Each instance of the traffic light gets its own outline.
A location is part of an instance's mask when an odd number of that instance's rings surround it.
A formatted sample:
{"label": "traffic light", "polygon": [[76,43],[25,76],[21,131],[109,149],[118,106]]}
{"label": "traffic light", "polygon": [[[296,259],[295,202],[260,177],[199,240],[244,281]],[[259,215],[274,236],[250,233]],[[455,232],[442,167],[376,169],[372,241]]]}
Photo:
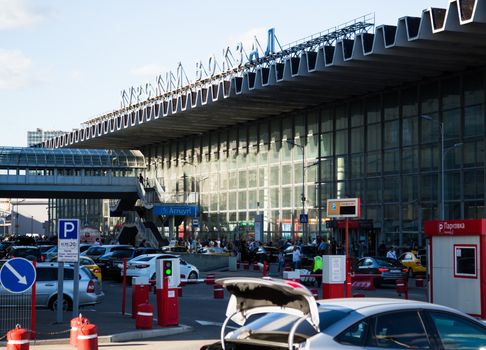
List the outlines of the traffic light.
{"label": "traffic light", "polygon": [[164,261],[163,262],[163,266],[164,276],[172,276],[172,262],[168,260]]}

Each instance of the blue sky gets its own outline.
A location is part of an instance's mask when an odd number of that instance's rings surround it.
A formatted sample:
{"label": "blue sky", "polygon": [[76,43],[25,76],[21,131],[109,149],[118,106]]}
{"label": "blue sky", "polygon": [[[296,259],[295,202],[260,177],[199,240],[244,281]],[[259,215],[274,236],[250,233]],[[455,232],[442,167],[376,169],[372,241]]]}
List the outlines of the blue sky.
{"label": "blue sky", "polygon": [[429,7],[447,7],[448,0],[347,0],[335,1],[311,0],[296,2],[271,0],[263,1],[227,1],[100,0],[67,1],[63,0],[0,0],[0,146],[26,146],[27,131],[36,129],[69,131],[80,126],[83,122],[120,107],[122,90],[154,80],[157,75],[176,70],[178,62],[181,62],[190,80],[195,79],[195,62],[201,60],[205,63],[213,53],[219,58],[223,49],[229,45],[233,49],[240,40],[248,48],[255,34],[263,47],[266,42],[266,30],[273,27],[281,45],[303,38],[371,12],[375,12],[376,24],[396,24],[398,18],[406,15],[421,16],[422,10]]}

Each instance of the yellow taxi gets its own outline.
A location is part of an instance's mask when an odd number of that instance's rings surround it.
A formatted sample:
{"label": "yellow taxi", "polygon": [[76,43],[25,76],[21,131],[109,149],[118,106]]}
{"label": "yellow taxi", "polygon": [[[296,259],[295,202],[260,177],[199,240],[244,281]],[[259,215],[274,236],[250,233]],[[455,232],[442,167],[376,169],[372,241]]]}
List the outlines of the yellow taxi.
{"label": "yellow taxi", "polygon": [[410,276],[414,276],[418,274],[426,274],[426,266],[423,265],[421,259],[411,252],[408,252],[401,254],[398,260],[405,266],[409,268],[409,272]]}
{"label": "yellow taxi", "polygon": [[101,269],[90,257],[84,256],[80,256],[80,265],[85,267],[92,271],[95,276],[96,276],[101,283],[102,280],[102,274]]}
{"label": "yellow taxi", "polygon": [[[84,256],[79,256],[79,262],[80,266],[84,266],[92,272],[97,278],[101,283],[102,281],[102,273],[101,269],[90,257]],[[53,262],[57,262],[57,257],[51,260]]]}

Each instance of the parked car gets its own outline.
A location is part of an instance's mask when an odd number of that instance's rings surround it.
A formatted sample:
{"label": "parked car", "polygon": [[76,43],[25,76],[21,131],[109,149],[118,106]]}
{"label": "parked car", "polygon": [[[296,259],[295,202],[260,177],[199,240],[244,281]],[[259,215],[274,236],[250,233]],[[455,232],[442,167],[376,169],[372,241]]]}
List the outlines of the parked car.
{"label": "parked car", "polygon": [[[90,258],[86,256],[80,256],[79,259],[80,266],[84,266],[90,270],[98,279],[101,283],[102,279],[102,271],[100,267]],[[57,262],[57,256],[50,261],[53,262]]]}
{"label": "parked car", "polygon": [[359,259],[353,268],[354,273],[361,274],[368,274],[374,276],[374,285],[377,287],[384,283],[396,283],[397,280],[408,280],[409,270],[397,260],[388,258],[376,257],[364,257]]}
{"label": "parked car", "polygon": [[[310,269],[311,271],[314,262],[314,258],[317,254],[317,247],[314,245],[305,245],[301,247],[300,246],[301,254],[301,267],[305,267]],[[292,265],[292,255],[295,246],[291,245],[293,246],[288,246],[284,251],[284,255],[285,263],[288,264]]]}
{"label": "parked car", "polygon": [[7,257],[10,259],[11,258],[20,257],[25,258],[32,261],[42,261],[43,259],[41,252],[41,250],[36,246],[16,246],[14,245],[10,247]]}
{"label": "parked car", "polygon": [[169,254],[153,254],[141,255],[137,257],[130,260],[127,264],[127,277],[131,278],[134,277],[147,277],[151,280],[155,279],[156,275],[156,263],[157,259],[170,258],[178,258],[180,262],[180,269],[181,279],[186,279],[193,280],[198,279],[199,275],[199,270],[193,265],[188,263],[182,259],[180,259],[180,256]]}
{"label": "parked car", "polygon": [[262,264],[265,260],[269,263],[273,263],[278,262],[278,256],[280,252],[280,251],[277,247],[269,246],[261,246],[257,248],[257,249],[253,254],[254,256],[252,261],[256,261]]}
{"label": "parked car", "polygon": [[402,265],[406,266],[409,270],[409,274],[411,278],[412,277],[418,274],[422,274],[425,275],[427,270],[426,266],[422,265],[422,263],[421,259],[417,257],[414,253],[410,252],[406,252],[401,255],[398,259]]}
{"label": "parked car", "polygon": [[0,243],[0,258],[6,257],[8,253],[9,248],[13,245],[13,242],[9,241],[3,241],[1,242]]}
{"label": "parked car", "polygon": [[53,245],[37,245],[37,246],[40,250],[41,251],[42,261],[48,261],[46,260],[47,256],[47,252],[55,246]]}
{"label": "parked car", "polygon": [[[51,263],[39,262],[36,267],[36,303],[37,307],[46,308],[53,310],[57,309],[58,264],[59,263]],[[92,272],[85,267],[81,266],[79,270],[79,306],[84,306],[93,305],[101,302],[104,298],[104,294],[102,290],[100,281],[94,276]],[[68,310],[72,309],[73,303],[73,283],[74,269],[71,264],[64,264],[63,294],[63,310]],[[0,283],[0,296],[11,295]]]}
{"label": "parked car", "polygon": [[53,246],[44,253],[45,259],[46,263],[47,262],[51,261],[57,257],[58,251],[58,246],[56,245],[54,246]]}
{"label": "parked car", "polygon": [[227,256],[231,255],[231,253],[223,248],[217,247],[203,247],[205,248],[200,248],[197,252],[198,254],[213,255],[218,255]]}
{"label": "parked car", "polygon": [[105,277],[113,278],[119,280],[121,276],[121,270],[124,259],[128,261],[140,255],[149,254],[155,254],[161,252],[156,248],[143,247],[139,248],[132,248],[112,251],[98,258],[97,262],[101,268]]}
{"label": "parked car", "polygon": [[221,341],[201,347],[201,350],[243,349],[342,349],[482,349],[486,344],[486,325],[466,314],[448,307],[422,302],[399,299],[377,298],[358,298],[315,300],[308,289],[296,282],[280,280],[237,277],[217,280],[231,295],[226,312],[227,318],[236,323],[239,327],[227,333],[224,328],[228,322],[223,323],[221,334],[224,344],[223,348]]}
{"label": "parked car", "polygon": [[92,246],[80,254],[82,256],[87,256],[91,258],[92,258],[96,263],[98,259],[104,255],[114,251],[125,250],[130,250],[135,249],[130,245],[102,245],[100,246]]}

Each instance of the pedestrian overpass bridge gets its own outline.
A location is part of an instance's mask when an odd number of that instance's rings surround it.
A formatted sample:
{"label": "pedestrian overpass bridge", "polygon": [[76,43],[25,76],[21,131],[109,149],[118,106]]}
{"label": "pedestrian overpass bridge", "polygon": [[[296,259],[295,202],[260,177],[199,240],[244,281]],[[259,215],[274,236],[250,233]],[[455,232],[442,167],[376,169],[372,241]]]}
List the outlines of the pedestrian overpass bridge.
{"label": "pedestrian overpass bridge", "polygon": [[[171,225],[173,230],[174,224],[189,216],[195,217],[199,216],[198,193],[167,193],[155,178],[149,182],[140,183],[138,175],[144,173],[146,167],[145,158],[141,152],[136,150],[72,149],[60,148],[56,149],[40,148],[0,147],[0,198],[95,199],[110,199],[110,215],[128,218],[127,232],[121,232],[121,237],[125,237],[127,243],[133,242],[134,236],[140,233],[155,245],[162,242],[163,238],[157,226]],[[134,213],[130,216],[127,212]]]}
{"label": "pedestrian overpass bridge", "polygon": [[0,198],[75,198],[124,199],[141,199],[145,197],[145,191],[138,179],[138,175],[145,170],[145,159],[140,151],[126,150],[51,149],[41,148],[0,147]]}

